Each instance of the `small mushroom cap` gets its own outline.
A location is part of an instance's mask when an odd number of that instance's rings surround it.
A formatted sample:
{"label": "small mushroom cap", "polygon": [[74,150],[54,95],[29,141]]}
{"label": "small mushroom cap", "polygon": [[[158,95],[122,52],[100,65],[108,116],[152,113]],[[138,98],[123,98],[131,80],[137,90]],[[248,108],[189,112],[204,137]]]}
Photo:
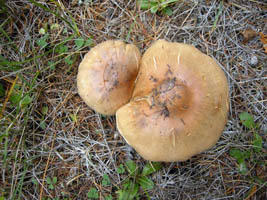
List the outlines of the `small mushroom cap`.
{"label": "small mushroom cap", "polygon": [[140,52],[136,46],[132,44],[126,44],[122,41],[116,40],[110,40],[99,44],[90,50],[85,56],[79,66],[77,81],[78,91],[79,94],[88,106],[100,113],[106,115],[114,115],[119,108],[128,102],[131,98],[134,86],[134,83],[139,70]]}
{"label": "small mushroom cap", "polygon": [[224,73],[212,58],[202,53],[192,46],[178,43],[172,43],[162,40],[158,40],[148,49],[143,56],[132,99],[129,103],[120,108],[116,113],[117,125],[118,130],[125,139],[143,158],[153,161],[163,161],[167,162],[176,161],[184,161],[199,153],[212,147],[218,140],[224,128],[227,121],[229,103],[227,79]]}

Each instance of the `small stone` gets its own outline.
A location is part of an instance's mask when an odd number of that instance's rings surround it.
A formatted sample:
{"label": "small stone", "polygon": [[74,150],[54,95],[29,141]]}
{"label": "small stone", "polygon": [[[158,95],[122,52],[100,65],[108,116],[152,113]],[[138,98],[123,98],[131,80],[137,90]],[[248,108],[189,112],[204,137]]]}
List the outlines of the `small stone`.
{"label": "small stone", "polygon": [[256,66],[258,63],[258,58],[254,55],[252,56],[251,57],[249,63],[251,66]]}
{"label": "small stone", "polygon": [[119,134],[116,130],[114,134],[114,139],[117,139],[119,136]]}

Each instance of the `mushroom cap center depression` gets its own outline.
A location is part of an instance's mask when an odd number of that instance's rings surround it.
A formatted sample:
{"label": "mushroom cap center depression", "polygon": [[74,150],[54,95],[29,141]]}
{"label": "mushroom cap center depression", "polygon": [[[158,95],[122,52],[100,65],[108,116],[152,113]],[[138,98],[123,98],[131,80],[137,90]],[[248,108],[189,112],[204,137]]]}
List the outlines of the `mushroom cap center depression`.
{"label": "mushroom cap center depression", "polygon": [[135,101],[142,100],[146,100],[149,105],[150,108],[156,108],[156,110],[160,111],[162,116],[166,117],[169,117],[170,113],[174,114],[174,115],[178,113],[183,112],[189,108],[190,98],[190,96],[188,88],[184,82],[180,80],[179,80],[175,77],[170,78],[169,76],[168,78],[164,80],[148,94],[145,98],[140,96],[135,98]]}

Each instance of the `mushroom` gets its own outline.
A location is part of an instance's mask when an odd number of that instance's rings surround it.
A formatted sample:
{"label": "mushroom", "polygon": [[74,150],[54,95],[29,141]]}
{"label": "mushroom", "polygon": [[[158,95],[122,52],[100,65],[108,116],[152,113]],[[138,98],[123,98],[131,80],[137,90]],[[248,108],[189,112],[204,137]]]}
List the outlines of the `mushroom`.
{"label": "mushroom", "polygon": [[126,44],[122,41],[116,40],[109,40],[99,44],[93,48],[86,54],[79,66],[77,79],[78,93],[89,107],[102,114],[107,115],[114,115],[118,108],[119,108],[128,102],[131,98],[134,86],[134,84],[139,68],[140,52],[136,46],[132,44]]}
{"label": "mushroom", "polygon": [[224,128],[227,121],[229,105],[228,88],[227,80],[224,73],[212,58],[202,53],[194,47],[186,44],[174,43],[168,42],[164,40],[160,40],[156,42],[144,53],[132,98],[130,102],[119,109],[116,114],[117,127],[120,133],[131,146],[144,158],[151,161],[163,161],[167,162],[176,161],[184,161],[214,146],[218,140]]}

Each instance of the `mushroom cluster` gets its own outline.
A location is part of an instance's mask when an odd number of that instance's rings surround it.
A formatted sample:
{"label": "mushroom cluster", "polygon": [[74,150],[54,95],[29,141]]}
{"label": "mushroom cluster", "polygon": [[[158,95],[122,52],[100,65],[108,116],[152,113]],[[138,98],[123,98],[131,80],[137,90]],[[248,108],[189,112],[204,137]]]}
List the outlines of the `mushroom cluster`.
{"label": "mushroom cluster", "polygon": [[[123,42],[118,41],[106,42],[95,47],[86,55],[79,68],[78,79],[78,89],[79,93],[86,103],[98,112],[105,114],[116,114],[117,129],[126,141],[130,145],[145,159],[152,161],[184,161],[199,153],[212,147],[218,140],[226,124],[229,106],[228,87],[227,80],[223,72],[213,59],[202,53],[194,47],[186,44],[168,42],[164,40],[157,40],[141,57],[137,48],[132,45],[127,47]],[[108,48],[108,43],[115,45]]]}

